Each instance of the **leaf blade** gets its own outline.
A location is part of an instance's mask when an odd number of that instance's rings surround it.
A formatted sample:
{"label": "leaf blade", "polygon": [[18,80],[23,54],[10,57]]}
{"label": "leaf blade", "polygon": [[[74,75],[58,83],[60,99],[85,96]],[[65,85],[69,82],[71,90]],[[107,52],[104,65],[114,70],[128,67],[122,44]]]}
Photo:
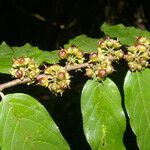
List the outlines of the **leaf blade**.
{"label": "leaf blade", "polygon": [[50,51],[44,51],[39,49],[38,47],[32,46],[29,44],[28,43],[23,46],[17,47],[12,47],[8,46],[4,41],[0,46],[0,73],[10,74],[11,66],[12,68],[13,59],[16,59],[20,57],[27,57],[34,58],[35,62],[39,65],[43,65],[41,64],[46,63],[51,64],[60,62],[59,61],[58,52],[57,50],[49,52]]}
{"label": "leaf blade", "polygon": [[[81,98],[81,107],[83,119],[84,130],[87,140],[91,146],[92,150],[110,149],[114,149],[119,150],[124,149],[124,146],[122,141],[124,130],[125,132],[125,118],[124,113],[121,107],[121,100],[119,92],[117,88],[113,82],[109,79],[108,79],[104,81],[104,84],[93,81],[92,80],[87,82],[84,87],[83,90]],[[107,92],[108,88],[110,92],[111,91],[108,95]]]}
{"label": "leaf blade", "polygon": [[118,38],[121,43],[121,44],[126,45],[133,45],[135,43],[136,39],[136,37],[140,36],[147,37],[149,40],[150,38],[150,33],[148,31],[139,29],[132,27],[125,27],[125,26],[121,24],[115,25],[110,25],[106,23],[104,23],[103,25],[102,23],[101,30],[102,31],[107,35],[113,38],[115,37]]}
{"label": "leaf blade", "polygon": [[84,35],[80,35],[76,37],[75,38],[70,40],[67,45],[66,43],[64,46],[66,48],[72,45],[76,45],[80,50],[86,53],[89,53],[97,50],[98,44],[99,39],[96,39],[88,37],[87,36],[83,34]]}
{"label": "leaf blade", "polygon": [[143,70],[145,71],[139,72],[132,72],[132,73],[129,71],[126,76],[124,85],[125,99],[125,105],[132,129],[135,134],[137,138],[137,142],[138,146],[141,150],[145,150],[150,149],[150,145],[148,141],[149,141],[150,135],[150,109],[149,111],[150,104],[149,99],[150,95],[149,91],[150,87],[149,83],[150,81],[150,70],[148,69]]}
{"label": "leaf blade", "polygon": [[15,94],[9,94],[5,96],[0,105],[0,115],[1,113],[0,120],[1,124],[0,125],[0,144],[3,150],[7,150],[9,149],[13,150],[20,149],[24,149],[29,150],[34,148],[39,150],[43,149],[62,150],[69,150],[69,147],[67,143],[62,136],[58,128],[43,106],[35,100],[35,99],[28,95],[17,93]]}

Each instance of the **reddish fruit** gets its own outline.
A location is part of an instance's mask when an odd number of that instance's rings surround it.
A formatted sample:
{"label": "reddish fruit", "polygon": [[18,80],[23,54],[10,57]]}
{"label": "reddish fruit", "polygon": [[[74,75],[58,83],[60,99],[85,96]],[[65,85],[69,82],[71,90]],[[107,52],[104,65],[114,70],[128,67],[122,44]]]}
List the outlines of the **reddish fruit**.
{"label": "reddish fruit", "polygon": [[18,62],[20,65],[24,63],[25,62],[25,58],[24,57],[20,57],[18,60]]}
{"label": "reddish fruit", "polygon": [[66,76],[64,72],[59,72],[57,75],[57,79],[61,80],[65,80]]}
{"label": "reddish fruit", "polygon": [[59,51],[59,54],[58,54],[61,59],[66,59],[68,55],[67,54],[66,49],[63,49]]}
{"label": "reddish fruit", "polygon": [[39,84],[43,86],[46,86],[47,87],[49,82],[47,76],[45,75],[38,75],[40,76],[36,76],[38,77],[36,78]]}
{"label": "reddish fruit", "polygon": [[90,61],[94,62],[98,61],[98,53],[96,52],[92,52],[94,53],[91,53],[89,57],[90,59]]}
{"label": "reddish fruit", "polygon": [[60,89],[64,91],[68,86],[66,82],[64,81],[60,82],[59,85]]}
{"label": "reddish fruit", "polygon": [[141,59],[140,57],[139,62],[142,66],[147,66],[148,61],[146,59],[142,58]]}
{"label": "reddish fruit", "polygon": [[16,73],[16,77],[19,78],[19,79],[24,77],[24,74],[22,70],[17,70]]}
{"label": "reddish fruit", "polygon": [[105,69],[99,69],[98,72],[98,76],[103,78],[104,77],[108,74],[107,73]]}

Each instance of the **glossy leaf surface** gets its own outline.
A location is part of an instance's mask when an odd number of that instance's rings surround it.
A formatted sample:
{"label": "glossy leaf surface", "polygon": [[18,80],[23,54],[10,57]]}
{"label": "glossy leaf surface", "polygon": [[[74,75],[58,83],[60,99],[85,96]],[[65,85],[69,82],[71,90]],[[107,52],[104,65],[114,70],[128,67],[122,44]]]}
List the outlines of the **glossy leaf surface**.
{"label": "glossy leaf surface", "polygon": [[99,39],[96,39],[88,37],[85,35],[80,35],[76,37],[75,38],[70,40],[68,44],[64,45],[65,49],[66,48],[72,45],[78,46],[79,49],[86,53],[91,53],[89,52],[97,51],[98,43]]}
{"label": "glossy leaf surface", "polygon": [[44,62],[51,64],[59,62],[58,51],[51,51],[53,52],[43,51],[38,48],[39,47],[34,47],[29,44],[25,44],[24,46],[18,47],[12,47],[8,46],[4,41],[0,46],[0,73],[5,73],[9,74],[12,65],[13,59],[15,59],[21,57],[27,57],[34,58],[36,62],[40,65]]}
{"label": "glossy leaf surface", "polygon": [[81,99],[81,107],[83,119],[84,132],[87,139],[87,140],[91,146],[92,150],[123,150],[125,149],[123,143],[123,134],[125,130],[126,123],[125,122],[125,116],[123,110],[121,106],[121,99],[120,94],[117,87],[116,86],[110,79],[106,79],[103,83],[100,83],[96,81],[92,80],[87,81],[83,89]]}
{"label": "glossy leaf surface", "polygon": [[69,150],[69,147],[67,143],[62,136],[58,128],[46,110],[39,102],[29,95],[16,93],[17,94],[11,94],[7,95],[3,98],[1,103],[0,106],[0,147],[4,150],[57,150]]}
{"label": "glossy leaf surface", "polygon": [[105,23],[101,26],[101,30],[107,35],[113,38],[115,37],[119,39],[120,42],[124,45],[133,45],[135,43],[136,39],[136,37],[142,36],[144,37],[148,37],[146,38],[150,39],[150,33],[148,31],[139,29],[132,27],[125,27],[125,26],[121,24],[115,25],[110,25],[106,23]]}
{"label": "glossy leaf surface", "polygon": [[132,73],[129,71],[126,76],[124,85],[125,97],[125,105],[129,118],[132,130],[133,130],[137,138],[137,143],[140,149],[141,150],[146,150],[150,149],[150,141],[149,143],[150,135],[150,70],[148,69],[145,70],[141,72],[132,72]]}

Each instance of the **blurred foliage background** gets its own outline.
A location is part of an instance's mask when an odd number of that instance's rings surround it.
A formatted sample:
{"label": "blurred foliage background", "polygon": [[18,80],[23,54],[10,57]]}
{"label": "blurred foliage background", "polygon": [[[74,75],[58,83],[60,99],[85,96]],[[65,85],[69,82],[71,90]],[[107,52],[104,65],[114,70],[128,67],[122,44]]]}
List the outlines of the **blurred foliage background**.
{"label": "blurred foliage background", "polygon": [[[42,49],[51,51],[52,50],[58,49],[68,42],[69,39],[81,34],[86,34],[91,37],[97,38],[104,36],[100,29],[101,24],[105,22],[112,24],[116,24],[121,23],[127,26],[134,26],[143,29],[150,29],[149,21],[150,22],[149,6],[150,2],[145,0],[75,0],[44,0],[40,1],[36,0],[0,0],[0,42],[4,41],[11,46],[21,46],[27,43],[29,43]],[[44,88],[36,86],[37,87],[32,86],[22,85],[5,90],[4,93],[9,93],[20,92],[29,94],[38,99],[46,108],[50,113],[59,127],[63,135],[68,142],[72,150],[90,150],[90,148],[83,133],[81,112],[80,109],[80,97],[82,88],[87,79],[81,72],[77,73],[70,73],[75,76],[72,80],[71,89],[64,93],[63,97],[57,97]],[[136,145],[135,137],[128,125],[124,138],[124,142],[128,150],[129,149],[138,149]],[[0,75],[0,83],[11,80],[11,77],[7,75]],[[116,80],[117,84],[122,86],[123,77]],[[112,78],[116,77],[114,74]]]}

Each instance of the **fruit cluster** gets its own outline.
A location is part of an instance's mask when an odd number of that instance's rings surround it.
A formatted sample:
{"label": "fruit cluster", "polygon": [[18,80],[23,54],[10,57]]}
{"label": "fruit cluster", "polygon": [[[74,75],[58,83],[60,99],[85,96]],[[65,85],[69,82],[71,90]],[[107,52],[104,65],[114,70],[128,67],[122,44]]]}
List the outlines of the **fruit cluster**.
{"label": "fruit cluster", "polygon": [[65,89],[69,87],[71,81],[70,80],[70,76],[68,72],[66,72],[70,70],[66,67],[73,65],[71,66],[75,68],[72,70],[77,70],[82,68],[83,63],[85,68],[86,66],[86,75],[89,77],[97,79],[98,81],[102,81],[106,76],[110,74],[115,70],[113,66],[113,62],[117,62],[121,59],[125,59],[128,63],[129,69],[132,71],[140,71],[149,66],[150,54],[150,42],[147,38],[143,37],[138,37],[135,44],[132,46],[127,47],[125,53],[122,49],[121,50],[122,46],[118,40],[115,40],[108,37],[107,37],[99,41],[98,47],[96,52],[91,52],[93,53],[89,54],[89,58],[85,63],[85,59],[84,54],[78,47],[73,45],[67,48],[62,49],[60,50],[58,56],[59,54],[60,59],[64,59],[66,61],[66,65],[67,66],[63,67],[57,64],[55,64],[45,68],[44,70],[40,70],[34,60],[27,57],[21,57],[13,61],[12,70],[11,68],[11,73],[13,76],[22,80],[27,77],[31,79],[31,83],[36,82],[42,86],[49,88],[51,91],[57,94],[58,93],[62,94],[65,90]]}
{"label": "fruit cluster", "polygon": [[128,51],[126,55],[124,55],[125,60],[128,62],[129,69],[132,71],[136,71],[136,70],[140,71],[149,66],[150,52],[150,42],[147,38],[143,37],[138,37],[135,44],[136,45],[130,46],[127,48]]}
{"label": "fruit cluster", "polygon": [[38,84],[43,85],[41,86],[47,87],[53,92],[57,94],[58,93],[62,94],[65,90],[65,89],[69,87],[70,83],[70,76],[68,72],[64,69],[65,68],[57,64],[55,64],[51,66],[45,68],[44,73],[44,74],[38,76],[37,78]]}
{"label": "fruit cluster", "polygon": [[82,64],[84,61],[85,60],[83,52],[80,50],[79,49],[77,46],[71,45],[73,46],[71,46],[67,48],[62,49],[60,50],[58,56],[59,54],[60,59],[65,59],[67,63],[71,65],[74,64]]}
{"label": "fruit cluster", "polygon": [[119,60],[119,59],[123,58],[124,54],[124,52],[120,49],[121,47],[121,45],[118,40],[110,39],[109,37],[105,37],[107,38],[101,40],[98,47],[97,52],[94,52],[89,55],[89,63],[93,63],[93,66],[86,69],[86,75],[89,77],[95,77],[100,81],[109,74],[111,74],[114,70],[112,63],[115,61]]}
{"label": "fruit cluster", "polygon": [[13,76],[22,80],[26,77],[28,77],[32,79],[33,80],[40,74],[40,70],[34,60],[35,59],[31,59],[27,57],[20,57],[20,58],[13,60],[13,63],[11,71],[12,76]]}

